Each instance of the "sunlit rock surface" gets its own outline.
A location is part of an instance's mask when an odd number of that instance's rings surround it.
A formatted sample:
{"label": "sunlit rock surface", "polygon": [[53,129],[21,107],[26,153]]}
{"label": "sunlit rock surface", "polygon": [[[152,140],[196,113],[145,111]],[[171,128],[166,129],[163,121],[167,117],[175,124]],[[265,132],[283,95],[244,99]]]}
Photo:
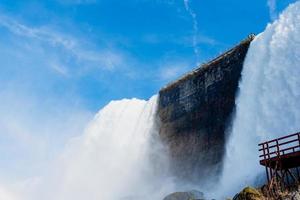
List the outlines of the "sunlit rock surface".
{"label": "sunlit rock surface", "polygon": [[245,188],[232,199],[235,200],[263,200],[265,199],[262,193],[258,190],[254,188],[250,187],[247,187]]}

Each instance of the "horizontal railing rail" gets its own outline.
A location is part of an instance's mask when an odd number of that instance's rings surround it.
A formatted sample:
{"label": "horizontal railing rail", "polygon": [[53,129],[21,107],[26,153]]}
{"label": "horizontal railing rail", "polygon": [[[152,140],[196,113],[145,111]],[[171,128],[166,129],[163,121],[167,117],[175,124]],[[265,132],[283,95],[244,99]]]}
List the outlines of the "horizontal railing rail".
{"label": "horizontal railing rail", "polygon": [[300,132],[293,134],[275,139],[261,143],[259,145],[259,152],[261,152],[259,156],[259,157],[265,159],[263,160],[268,159],[276,157],[280,157],[280,156],[295,152],[300,151]]}

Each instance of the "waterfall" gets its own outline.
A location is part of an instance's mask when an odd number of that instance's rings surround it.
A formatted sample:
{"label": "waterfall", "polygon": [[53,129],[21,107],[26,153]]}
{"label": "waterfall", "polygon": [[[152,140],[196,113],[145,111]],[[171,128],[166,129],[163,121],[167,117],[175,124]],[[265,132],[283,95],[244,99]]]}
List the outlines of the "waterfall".
{"label": "waterfall", "polygon": [[223,174],[221,179],[220,192],[231,195],[247,185],[253,185],[259,178],[265,176],[263,173],[264,168],[259,165],[258,144],[260,142],[300,131],[300,2],[298,1],[287,8],[274,23],[268,25],[263,33],[259,34],[251,44],[247,54],[242,73],[242,79],[239,85],[239,93],[236,102],[236,112],[230,132],[230,137],[228,141]]}
{"label": "waterfall", "polygon": [[72,140],[67,146],[65,151],[53,167],[55,169],[47,176],[41,179],[37,189],[35,189],[29,199],[64,200],[68,199],[79,200],[85,199],[96,200],[102,199],[113,200],[132,200],[139,199],[160,200],[172,190],[172,182],[168,177],[167,173],[168,169],[167,162],[164,152],[166,152],[159,140],[156,124],[156,108],[157,96],[153,96],[149,101],[134,99],[126,99],[118,101],[112,101],[100,111],[90,123],[86,129],[85,133],[81,136]]}

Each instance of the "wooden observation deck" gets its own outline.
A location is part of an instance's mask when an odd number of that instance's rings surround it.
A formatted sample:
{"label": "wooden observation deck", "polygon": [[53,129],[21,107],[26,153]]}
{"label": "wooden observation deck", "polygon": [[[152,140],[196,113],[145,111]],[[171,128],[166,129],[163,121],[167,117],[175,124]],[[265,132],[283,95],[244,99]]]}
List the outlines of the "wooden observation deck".
{"label": "wooden observation deck", "polygon": [[297,182],[298,183],[300,179],[299,166],[300,168],[300,132],[293,134],[272,140],[265,142],[259,144],[260,160],[261,165],[265,166],[268,182],[275,178],[288,185],[293,182],[293,183]]}

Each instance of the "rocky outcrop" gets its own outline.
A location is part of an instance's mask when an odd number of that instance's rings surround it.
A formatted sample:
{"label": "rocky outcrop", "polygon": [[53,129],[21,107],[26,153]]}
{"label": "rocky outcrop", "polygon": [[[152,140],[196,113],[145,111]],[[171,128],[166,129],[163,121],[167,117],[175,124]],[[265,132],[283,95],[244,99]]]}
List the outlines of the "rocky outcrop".
{"label": "rocky outcrop", "polygon": [[163,200],[204,200],[204,194],[201,192],[194,190],[190,191],[184,192],[176,192],[169,195],[164,198]]}
{"label": "rocky outcrop", "polygon": [[245,188],[232,199],[235,200],[263,200],[265,199],[262,193],[261,192],[261,191],[251,187],[247,187]]}
{"label": "rocky outcrop", "polygon": [[243,64],[249,45],[253,38],[252,35],[235,47],[208,63],[203,65],[180,79],[160,90],[159,95],[159,100],[158,113],[160,121],[160,136],[169,148],[172,170],[177,177],[181,179],[198,183],[208,179],[208,177],[215,177],[220,171],[224,153],[225,141],[225,131],[227,127],[234,109],[236,94]]}
{"label": "rocky outcrop", "polygon": [[256,189],[251,187],[247,187],[243,189],[240,193],[236,194],[232,200],[300,200],[300,189],[299,187],[286,189],[273,188],[269,188],[268,190],[266,186],[264,186],[260,189]]}

